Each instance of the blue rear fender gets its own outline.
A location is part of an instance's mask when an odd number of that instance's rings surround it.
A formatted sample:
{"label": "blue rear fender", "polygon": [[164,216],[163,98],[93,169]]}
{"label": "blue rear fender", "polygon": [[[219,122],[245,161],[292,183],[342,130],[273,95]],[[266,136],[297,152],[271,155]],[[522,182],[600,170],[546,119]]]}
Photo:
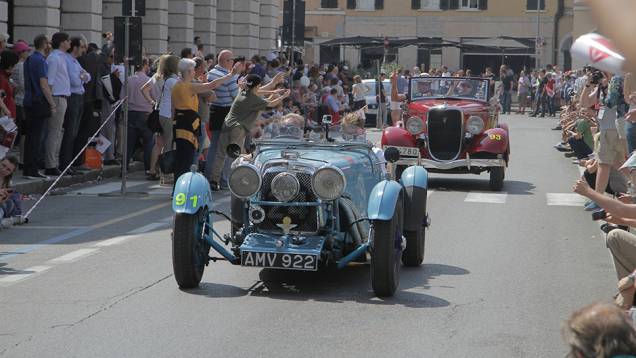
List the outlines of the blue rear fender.
{"label": "blue rear fender", "polygon": [[389,220],[393,217],[398,199],[403,189],[399,183],[395,181],[384,180],[375,185],[370,195],[368,205],[368,216],[369,220]]}
{"label": "blue rear fender", "polygon": [[193,172],[188,172],[178,178],[175,187],[173,195],[172,207],[174,212],[177,213],[193,214],[197,213],[200,208],[211,208],[211,193],[209,184],[206,178],[201,174]]}
{"label": "blue rear fender", "polygon": [[405,187],[417,187],[423,189],[427,189],[428,185],[428,173],[426,169],[422,167],[418,166],[410,166],[402,172],[400,180],[401,184]]}

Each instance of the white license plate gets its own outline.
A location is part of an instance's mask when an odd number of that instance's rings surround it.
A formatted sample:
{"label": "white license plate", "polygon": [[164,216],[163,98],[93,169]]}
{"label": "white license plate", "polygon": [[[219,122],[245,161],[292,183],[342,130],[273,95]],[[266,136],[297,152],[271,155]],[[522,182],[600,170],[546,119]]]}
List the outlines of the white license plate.
{"label": "white license plate", "polygon": [[420,153],[418,148],[410,147],[387,146],[384,146],[384,150],[391,147],[398,149],[399,152],[401,156],[416,157],[418,157]]}
{"label": "white license plate", "polygon": [[293,270],[318,271],[318,256],[314,255],[277,253],[244,251],[241,251],[241,265],[245,266],[249,266],[269,268],[289,269]]}

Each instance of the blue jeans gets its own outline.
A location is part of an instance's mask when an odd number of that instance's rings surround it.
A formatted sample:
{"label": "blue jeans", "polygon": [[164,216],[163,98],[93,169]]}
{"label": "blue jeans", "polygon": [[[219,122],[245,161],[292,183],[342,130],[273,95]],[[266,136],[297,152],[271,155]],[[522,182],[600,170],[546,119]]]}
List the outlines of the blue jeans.
{"label": "blue jeans", "polygon": [[511,91],[504,90],[502,93],[501,98],[501,102],[503,110],[503,113],[509,113],[510,115],[511,109],[512,96]]}
{"label": "blue jeans", "polygon": [[628,121],[625,121],[625,128],[628,151],[628,154],[631,154],[635,149],[636,151],[636,124]]}

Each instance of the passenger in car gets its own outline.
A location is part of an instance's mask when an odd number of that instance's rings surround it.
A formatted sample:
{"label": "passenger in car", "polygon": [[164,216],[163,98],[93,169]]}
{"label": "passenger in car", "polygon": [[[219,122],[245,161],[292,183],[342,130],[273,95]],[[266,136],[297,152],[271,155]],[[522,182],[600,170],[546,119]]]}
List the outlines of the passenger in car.
{"label": "passenger in car", "polygon": [[[358,111],[347,114],[342,121],[342,126],[343,138],[349,138],[353,139],[357,137],[363,137],[366,131],[364,125],[365,125],[365,121]],[[372,150],[378,159],[381,168],[384,175],[386,176],[388,173],[386,165],[386,161],[384,157],[384,153],[382,149],[374,145]]]}

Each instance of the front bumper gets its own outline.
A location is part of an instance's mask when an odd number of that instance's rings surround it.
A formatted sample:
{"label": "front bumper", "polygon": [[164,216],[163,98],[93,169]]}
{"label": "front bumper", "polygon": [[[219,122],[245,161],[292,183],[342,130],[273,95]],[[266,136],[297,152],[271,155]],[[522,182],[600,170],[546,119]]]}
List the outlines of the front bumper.
{"label": "front bumper", "polygon": [[502,167],[506,167],[506,161],[503,159],[469,159],[471,158],[448,161],[437,161],[429,159],[407,158],[402,158],[395,163],[398,165],[403,165],[407,166],[420,165],[427,169],[446,170],[451,170],[461,168],[465,168],[469,170],[476,168]]}

